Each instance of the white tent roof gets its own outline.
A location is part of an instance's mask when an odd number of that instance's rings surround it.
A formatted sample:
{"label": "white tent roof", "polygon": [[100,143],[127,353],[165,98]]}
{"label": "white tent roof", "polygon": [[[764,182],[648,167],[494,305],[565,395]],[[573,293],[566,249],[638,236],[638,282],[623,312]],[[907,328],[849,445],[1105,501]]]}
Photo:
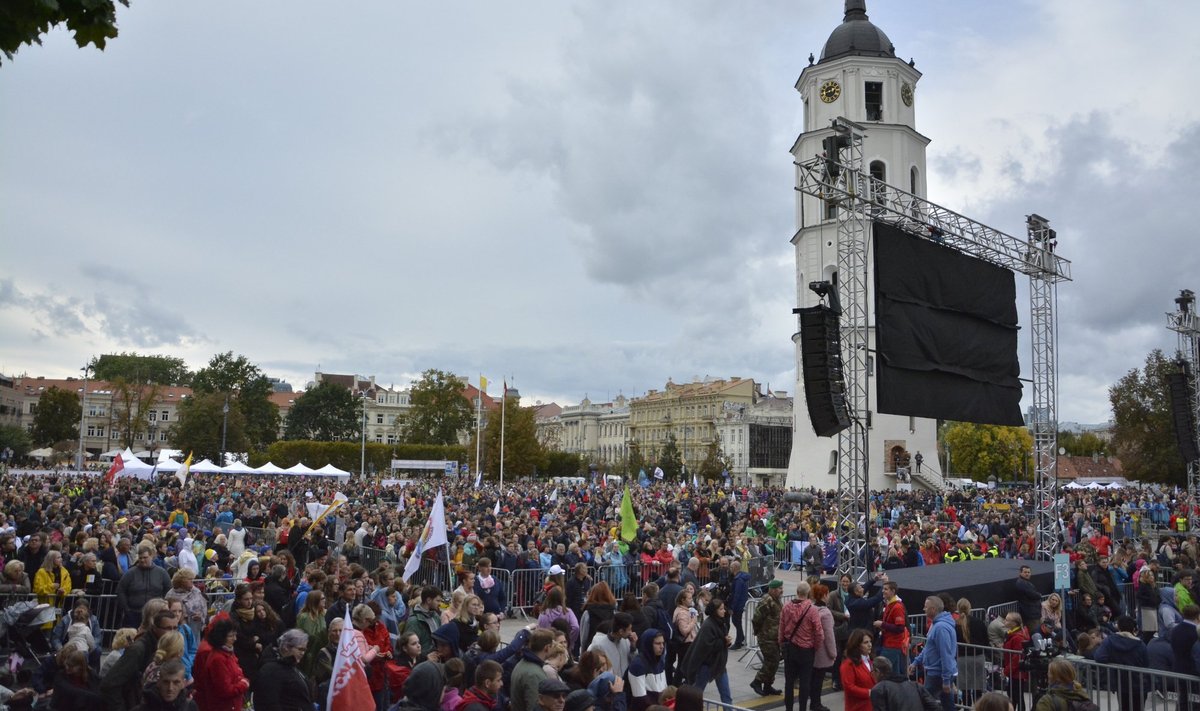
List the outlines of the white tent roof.
{"label": "white tent roof", "polygon": [[333,464],[328,464],[323,467],[315,471],[315,475],[349,477],[351,474],[332,465]]}
{"label": "white tent roof", "polygon": [[222,471],[220,467],[210,460],[206,458],[197,463],[193,463],[190,469],[190,472],[197,473],[219,473]]}
{"label": "white tent roof", "polygon": [[122,453],[122,449],[114,449],[103,453],[99,455],[99,459],[114,459],[117,455]]}
{"label": "white tent roof", "polygon": [[1091,482],[1083,488],[1094,490],[1098,489],[1105,488],[1104,485],[1100,484],[1096,482]]}
{"label": "white tent roof", "polygon": [[228,474],[256,474],[261,472],[240,461],[235,461],[235,462],[221,469],[221,472]]}
{"label": "white tent roof", "polygon": [[30,451],[27,455],[36,458],[45,458],[53,455],[53,448],[45,447]]}
{"label": "white tent roof", "polygon": [[314,475],[316,471],[308,467],[302,463],[297,463],[297,464],[285,470],[286,473],[294,475]]}
{"label": "white tent roof", "polygon": [[124,470],[131,473],[136,472],[148,472],[152,470],[152,466],[143,462],[135,456],[133,452],[128,447],[120,453]]}
{"label": "white tent roof", "polygon": [[170,459],[165,460],[160,460],[157,465],[158,472],[163,473],[168,473],[175,472],[181,469],[183,464]]}
{"label": "white tent roof", "polygon": [[255,469],[256,472],[264,474],[275,474],[286,473],[286,470],[273,464],[271,461]]}

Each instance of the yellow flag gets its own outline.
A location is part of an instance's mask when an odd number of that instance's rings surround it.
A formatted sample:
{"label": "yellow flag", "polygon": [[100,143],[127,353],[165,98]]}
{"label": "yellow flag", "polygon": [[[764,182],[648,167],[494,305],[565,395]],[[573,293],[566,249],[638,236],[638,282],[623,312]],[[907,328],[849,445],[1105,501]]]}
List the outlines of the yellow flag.
{"label": "yellow flag", "polygon": [[621,503],[620,509],[621,517],[621,538],[626,541],[633,541],[637,535],[638,527],[638,523],[634,511],[628,486],[626,486]]}
{"label": "yellow flag", "polygon": [[480,375],[479,379],[480,385],[480,390],[485,393],[488,386],[488,382],[486,377]]}

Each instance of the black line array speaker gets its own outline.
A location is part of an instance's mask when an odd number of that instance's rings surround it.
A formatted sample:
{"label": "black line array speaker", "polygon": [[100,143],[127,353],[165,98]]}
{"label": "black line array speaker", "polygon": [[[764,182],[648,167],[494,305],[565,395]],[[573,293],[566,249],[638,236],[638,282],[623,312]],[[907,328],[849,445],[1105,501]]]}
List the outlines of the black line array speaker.
{"label": "black line array speaker", "polygon": [[839,315],[826,305],[799,309],[802,367],[806,403],[815,434],[824,437],[832,436],[850,426],[850,419],[846,404],[845,385],[841,354]]}
{"label": "black line array speaker", "polygon": [[1195,413],[1192,407],[1192,395],[1195,385],[1189,365],[1186,361],[1177,361],[1177,370],[1167,375],[1173,425],[1180,453],[1186,464],[1200,460],[1200,453],[1197,446]]}

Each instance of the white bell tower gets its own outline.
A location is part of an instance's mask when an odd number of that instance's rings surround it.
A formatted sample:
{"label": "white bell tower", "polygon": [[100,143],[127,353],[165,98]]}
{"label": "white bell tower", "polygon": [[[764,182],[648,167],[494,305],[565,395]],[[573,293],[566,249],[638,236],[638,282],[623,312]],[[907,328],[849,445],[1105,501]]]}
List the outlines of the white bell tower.
{"label": "white bell tower", "polygon": [[[865,127],[863,163],[876,178],[926,198],[926,147],[930,140],[915,129],[916,87],[921,75],[911,63],[898,59],[889,37],[868,19],[864,0],[846,0],[844,22],[834,29],[815,64],[812,56],[795,85],[805,104],[804,129],[790,151],[798,163],[822,154],[822,139],[833,135],[830,121],[841,116]],[[868,470],[871,490],[896,488],[896,458],[903,453],[923,455],[919,475],[914,461],[911,465],[913,485],[938,487],[942,484],[936,446],[936,421],[882,414],[873,411],[877,401],[874,374],[874,326],[867,337],[870,345],[868,398],[872,412],[855,414],[869,421]],[[795,245],[797,307],[815,306],[821,301],[808,287],[809,282],[826,280],[837,284],[837,208],[797,191]],[[796,338],[797,383],[794,410],[794,431],[787,483],[788,487],[837,488],[837,437],[815,436],[806,405],[799,342]],[[873,325],[873,274],[868,274],[870,321]]]}

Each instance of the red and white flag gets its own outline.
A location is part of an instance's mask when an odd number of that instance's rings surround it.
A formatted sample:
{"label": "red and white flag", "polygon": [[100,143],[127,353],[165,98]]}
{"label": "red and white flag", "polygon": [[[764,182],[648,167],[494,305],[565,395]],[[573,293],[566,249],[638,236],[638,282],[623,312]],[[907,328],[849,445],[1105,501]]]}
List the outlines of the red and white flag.
{"label": "red and white flag", "polygon": [[105,480],[106,484],[111,485],[115,482],[115,478],[124,468],[123,458],[119,452],[116,456],[112,465],[105,475]]}
{"label": "red and white flag", "polygon": [[350,616],[350,610],[347,609],[334,663],[328,693],[326,708],[330,711],[358,711],[373,708],[374,700],[361,657],[361,651]]}

